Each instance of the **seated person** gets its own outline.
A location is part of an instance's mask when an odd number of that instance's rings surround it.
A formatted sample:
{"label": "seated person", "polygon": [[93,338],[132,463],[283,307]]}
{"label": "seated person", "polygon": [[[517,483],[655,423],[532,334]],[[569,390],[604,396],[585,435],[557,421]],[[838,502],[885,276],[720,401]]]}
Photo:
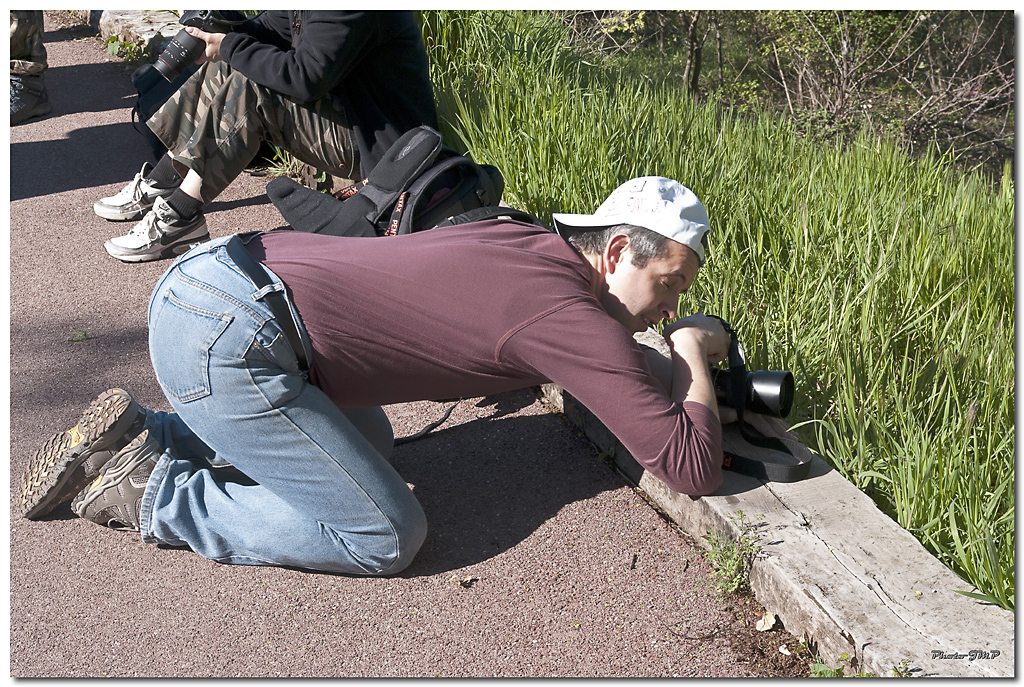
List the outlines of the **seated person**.
{"label": "seated person", "polygon": [[219,195],[256,156],[264,139],[286,150],[305,163],[344,178],[356,179],[366,174],[403,132],[424,124],[437,128],[435,106],[421,34],[412,12],[374,11],[267,11],[229,33],[208,33],[190,26],[186,30],[206,43],[199,70],[146,123],[169,150],[154,167],[147,164],[119,194],[96,201],[95,214],[110,220],[140,220],[128,234],[107,240],[104,247],[109,254],[125,262],[154,261],[184,252],[190,244],[210,238],[201,208]]}
{"label": "seated person", "polygon": [[[726,358],[730,339],[718,318],[697,314],[676,320],[663,331],[673,352],[670,375],[659,381],[632,335],[676,316],[680,294],[691,287],[705,258],[708,217],[696,195],[673,180],[646,176],[623,184],[591,215],[554,215],[560,236],[531,224],[499,219],[385,238],[352,238],[288,231],[227,236],[196,246],[178,260],[157,284],[149,305],[150,353],[156,375],[175,412],[144,410],[122,389],[105,392],[86,412],[78,426],[49,440],[32,458],[20,494],[23,516],[37,519],[69,499],[76,514],[98,524],[140,531],[144,542],[184,547],[222,563],[287,566],[361,575],[394,574],[408,566],[425,539],[427,524],[419,502],[389,461],[394,437],[382,405],[426,399],[484,396],[553,381],[592,410],[643,467],[679,493],[712,494],[722,482],[721,424],[708,364]],[[210,466],[228,463],[251,481],[223,478]]]}

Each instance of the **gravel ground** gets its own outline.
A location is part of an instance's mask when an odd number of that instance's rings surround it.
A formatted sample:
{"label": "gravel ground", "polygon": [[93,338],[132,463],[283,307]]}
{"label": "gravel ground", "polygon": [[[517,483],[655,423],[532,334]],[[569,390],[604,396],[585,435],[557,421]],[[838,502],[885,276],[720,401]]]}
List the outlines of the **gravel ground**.
{"label": "gravel ground", "polygon": [[[92,29],[57,25],[49,15],[46,38],[51,68],[46,76],[55,111],[11,130],[11,371],[10,674],[14,677],[620,677],[807,675],[806,664],[777,652],[781,644],[796,645],[784,632],[757,633],[751,629],[761,610],[748,598],[717,599],[702,555],[595,456],[593,449],[529,390],[462,402],[445,425],[424,440],[396,448],[394,463],[421,500],[432,528],[418,558],[403,574],[389,578],[356,578],[285,569],[218,565],[186,550],[145,546],[135,534],[111,532],[74,517],[66,504],[40,522],[19,519],[14,503],[26,459],[52,434],[70,427],[97,392],[120,385],[149,407],[168,409],[147,360],[145,309],[151,287],[168,263],[123,264],[105,255],[101,242],[131,227],[95,217],[91,203],[127,184],[146,156],[145,144],[129,123],[133,92],[126,66],[108,55]],[[265,178],[246,174],[206,210],[213,237],[278,226],[282,221],[264,194]],[[446,404],[423,402],[387,407],[398,436],[411,434],[442,414]]]}

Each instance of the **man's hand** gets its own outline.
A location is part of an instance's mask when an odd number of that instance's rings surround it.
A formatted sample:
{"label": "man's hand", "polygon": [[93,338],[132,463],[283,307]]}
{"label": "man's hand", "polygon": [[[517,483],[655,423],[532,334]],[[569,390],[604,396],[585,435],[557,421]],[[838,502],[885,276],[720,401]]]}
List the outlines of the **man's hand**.
{"label": "man's hand", "polygon": [[665,327],[664,334],[672,350],[672,388],[671,396],[676,402],[690,401],[702,404],[718,416],[718,406],[710,377],[709,364],[716,363],[728,356],[730,337],[718,319],[700,314],[694,314],[677,320]]}
{"label": "man's hand", "polygon": [[210,62],[215,63],[221,61],[220,52],[220,46],[225,34],[221,33],[209,33],[194,27],[185,27],[185,30],[191,35],[204,41],[206,45],[204,52],[196,59],[196,64],[201,64],[204,62]]}
{"label": "man's hand", "polygon": [[727,357],[730,341],[730,337],[719,319],[699,313],[680,318],[665,326],[663,330],[664,335],[671,345],[676,346],[678,337],[690,337],[704,350],[708,364],[715,364]]}

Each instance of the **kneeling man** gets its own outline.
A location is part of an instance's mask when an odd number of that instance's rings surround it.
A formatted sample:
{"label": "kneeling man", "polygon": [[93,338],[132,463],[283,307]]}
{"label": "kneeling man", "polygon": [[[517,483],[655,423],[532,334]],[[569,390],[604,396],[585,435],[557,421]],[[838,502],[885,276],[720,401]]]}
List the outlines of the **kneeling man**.
{"label": "kneeling man", "polygon": [[703,205],[691,191],[666,177],[643,177],[623,184],[591,215],[555,214],[556,234],[528,224],[500,219],[387,238],[343,238],[289,231],[236,235],[200,244],[181,256],[156,285],[149,307],[150,353],[157,378],[173,409],[172,414],[141,409],[125,391],[111,390],[97,399],[74,429],[54,436],[32,458],[21,493],[21,514],[36,519],[71,498],[74,513],[101,525],[138,530],[144,542],[183,546],[221,563],[292,566],[339,573],[393,575],[408,566],[426,537],[427,523],[418,501],[388,460],[394,437],[381,405],[428,399],[484,396],[549,382],[559,384],[595,413],[645,469],[682,494],[708,495],[721,484],[721,426],[708,366],[726,357],[729,339],[718,319],[696,314],[673,322],[664,331],[673,353],[671,378],[657,379],[632,335],[676,316],[680,294],[691,287],[705,258],[709,221]]}

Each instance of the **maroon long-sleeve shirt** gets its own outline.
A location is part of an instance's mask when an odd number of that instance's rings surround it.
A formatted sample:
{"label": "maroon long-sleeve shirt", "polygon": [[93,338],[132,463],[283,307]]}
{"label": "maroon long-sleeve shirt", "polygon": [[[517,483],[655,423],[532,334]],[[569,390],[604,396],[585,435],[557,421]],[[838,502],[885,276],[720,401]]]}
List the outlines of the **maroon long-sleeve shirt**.
{"label": "maroon long-sleeve shirt", "polygon": [[388,238],[340,238],[294,231],[272,232],[251,240],[248,250],[286,282],[314,348],[310,379],[340,407],[359,407],[431,399],[484,396],[548,382],[559,384],[592,411],[617,437],[643,467],[678,492],[695,495],[711,493],[721,483],[721,425],[711,410],[696,402],[674,403],[650,372],[645,356],[626,329],[604,311],[594,293],[589,264],[559,236],[526,224],[496,220]]}

